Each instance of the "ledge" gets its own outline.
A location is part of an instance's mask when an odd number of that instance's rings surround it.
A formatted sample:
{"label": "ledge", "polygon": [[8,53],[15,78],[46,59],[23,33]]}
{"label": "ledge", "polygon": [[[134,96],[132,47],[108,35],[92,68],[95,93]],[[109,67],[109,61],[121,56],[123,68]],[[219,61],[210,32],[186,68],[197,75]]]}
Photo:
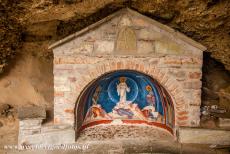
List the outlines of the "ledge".
{"label": "ledge", "polygon": [[46,119],[46,113],[45,108],[37,106],[33,106],[29,107],[22,107],[18,108],[18,117],[20,120],[33,119]]}
{"label": "ledge", "polygon": [[224,130],[212,129],[196,128],[192,128],[182,127],[180,128],[179,129],[179,136],[178,138],[180,143],[187,143],[204,144],[209,144],[226,145],[230,145],[230,130]]}

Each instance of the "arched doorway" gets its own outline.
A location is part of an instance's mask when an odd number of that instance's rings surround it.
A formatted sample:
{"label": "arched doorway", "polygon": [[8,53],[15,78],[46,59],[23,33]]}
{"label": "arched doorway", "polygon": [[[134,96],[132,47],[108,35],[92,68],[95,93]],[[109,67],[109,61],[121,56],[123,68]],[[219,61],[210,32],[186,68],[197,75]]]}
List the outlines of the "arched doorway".
{"label": "arched doorway", "polygon": [[107,124],[126,125],[144,125],[156,127],[161,128],[166,130],[172,134],[174,134],[175,121],[175,117],[173,101],[171,97],[164,87],[159,84],[156,80],[145,74],[136,71],[126,70],[119,70],[121,71],[116,71],[105,74],[90,83],[82,92],[77,101],[75,109],[75,125],[77,133],[78,134],[83,130],[89,127],[92,127],[96,125]]}

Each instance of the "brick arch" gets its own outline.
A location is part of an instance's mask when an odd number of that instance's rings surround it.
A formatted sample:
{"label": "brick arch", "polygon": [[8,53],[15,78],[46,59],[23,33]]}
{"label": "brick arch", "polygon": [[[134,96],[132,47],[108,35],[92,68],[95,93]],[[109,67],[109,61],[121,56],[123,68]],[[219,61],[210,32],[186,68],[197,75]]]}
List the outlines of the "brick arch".
{"label": "brick arch", "polygon": [[[139,72],[147,75],[158,81],[167,91],[172,98],[173,100],[175,115],[175,126],[184,126],[188,125],[188,112],[186,109],[186,102],[183,95],[183,90],[181,86],[178,82],[178,81],[169,75],[164,70],[160,70],[159,68],[154,67],[154,64],[149,63],[145,63],[141,61],[137,60],[111,60],[107,61],[98,63],[92,67],[90,67],[85,70],[85,74],[88,74],[79,78],[75,85],[76,89],[76,94],[78,98],[79,98],[82,92],[95,80],[101,76],[108,73],[120,70],[130,70],[137,71]],[[75,108],[75,112],[78,107],[78,102],[77,101]]]}

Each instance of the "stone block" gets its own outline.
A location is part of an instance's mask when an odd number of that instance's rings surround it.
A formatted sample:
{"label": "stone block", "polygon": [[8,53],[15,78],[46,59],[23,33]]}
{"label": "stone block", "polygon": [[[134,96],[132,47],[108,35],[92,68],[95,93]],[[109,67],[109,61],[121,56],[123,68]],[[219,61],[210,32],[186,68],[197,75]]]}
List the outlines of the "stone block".
{"label": "stone block", "polygon": [[155,52],[161,54],[176,54],[174,55],[182,54],[184,53],[184,49],[183,51],[182,47],[170,40],[159,40],[161,41],[157,40],[159,41],[155,41]]}
{"label": "stone block", "polygon": [[66,84],[62,83],[64,84],[59,84],[55,83],[54,90],[57,91],[63,92],[67,91],[71,91],[71,87],[70,83]]}
{"label": "stone block", "polygon": [[77,47],[70,49],[69,53],[70,52],[72,54],[91,54],[93,52],[94,48],[94,47],[93,43],[89,42],[84,42],[82,43]]}
{"label": "stone block", "polygon": [[144,28],[142,29],[140,29],[137,33],[138,40],[150,40],[155,41],[153,40],[158,40],[163,36],[161,34],[154,31],[150,29]]}
{"label": "stone block", "polygon": [[187,143],[204,144],[208,144],[225,145],[230,145],[230,131],[228,130],[216,130],[212,129],[194,128],[180,128],[179,131],[179,142],[182,143]]}
{"label": "stone block", "polygon": [[19,137],[22,137],[27,135],[38,134],[41,132],[41,127],[42,119],[28,119],[24,120],[20,120],[19,123]]}
{"label": "stone block", "polygon": [[196,106],[201,105],[201,91],[200,89],[196,90],[192,89],[184,89],[184,98],[185,98],[187,102],[189,102],[190,105],[198,105]]}
{"label": "stone block", "polygon": [[168,52],[168,49],[167,45],[163,42],[159,41],[155,41],[155,52],[158,53],[164,54]]}
{"label": "stone block", "polygon": [[54,100],[54,106],[58,105],[59,106],[64,104],[68,104],[69,103],[67,99],[64,97],[55,97]]}
{"label": "stone block", "polygon": [[63,97],[64,96],[64,92],[56,91],[54,93],[54,97]]}
{"label": "stone block", "polygon": [[63,70],[61,71],[66,70],[73,70],[74,69],[74,65],[66,63],[62,64],[56,65],[54,65],[54,70]]}
{"label": "stone block", "polygon": [[55,76],[54,79],[55,84],[64,84],[68,82],[68,77],[64,76]]}
{"label": "stone block", "polygon": [[190,126],[195,127],[199,126],[200,122],[200,114],[201,116],[200,110],[200,106],[189,105],[189,114]]}
{"label": "stone block", "polygon": [[73,113],[69,114],[71,113],[65,113],[63,109],[61,112],[58,112],[54,113],[54,123],[57,124],[63,124],[72,125],[70,126],[74,127],[74,115]]}
{"label": "stone block", "polygon": [[190,67],[195,68],[201,68],[202,66],[203,60],[200,58],[195,57],[191,57],[187,56],[188,57],[182,57],[181,59],[182,61],[181,62],[183,66],[183,67],[187,67],[192,68]]}
{"label": "stone block", "polygon": [[200,79],[202,75],[202,72],[200,71],[196,71],[194,72],[190,72],[188,73],[189,79]]}
{"label": "stone block", "polygon": [[155,52],[154,43],[153,41],[138,41],[137,44],[137,50],[138,54],[150,54]]}
{"label": "stone block", "polygon": [[76,78],[76,77],[68,77],[68,79],[69,81],[74,83],[74,81],[75,83],[77,79]]}
{"label": "stone block", "polygon": [[230,119],[228,118],[219,118],[218,125],[220,128],[228,128],[229,130],[230,126]]}
{"label": "stone block", "polygon": [[102,35],[102,39],[105,40],[110,41],[114,41],[116,38],[116,33],[114,29],[108,29],[104,31]]}
{"label": "stone block", "polygon": [[95,42],[95,47],[94,54],[112,54],[114,50],[114,42],[112,41],[103,41],[99,40]]}
{"label": "stone block", "polygon": [[69,103],[75,104],[77,99],[77,94],[74,90],[74,92],[65,92],[64,97],[67,101]]}
{"label": "stone block", "polygon": [[186,79],[187,75],[187,71],[185,70],[179,69],[175,69],[177,68],[173,69],[172,68],[170,69],[169,69],[167,74],[170,76],[174,77],[177,81],[184,81]]}
{"label": "stone block", "polygon": [[41,126],[40,128],[36,128],[26,129],[21,129],[20,127],[19,134],[21,137],[23,136],[37,134],[41,133]]}
{"label": "stone block", "polygon": [[44,107],[36,106],[31,106],[29,107],[19,107],[18,110],[18,117],[20,120],[31,119],[45,119],[46,117],[46,112]]}
{"label": "stone block", "polygon": [[183,88],[186,89],[201,89],[202,83],[202,82],[198,80],[199,81],[187,81],[183,82]]}
{"label": "stone block", "polygon": [[143,27],[141,28],[146,27],[152,26],[149,24],[151,23],[149,23],[142,19],[137,17],[133,17],[132,20],[133,25],[139,27]]}
{"label": "stone block", "polygon": [[33,127],[35,128],[40,127],[41,127],[42,119],[25,119],[27,120],[23,120],[19,121],[19,127],[23,129],[28,129],[29,127],[29,129]]}
{"label": "stone block", "polygon": [[56,131],[65,130],[72,129],[72,126],[63,124],[52,124],[50,125],[43,125],[43,127],[41,129],[41,133],[46,133]]}
{"label": "stone block", "polygon": [[75,133],[74,129],[61,129],[63,130],[49,132],[45,133],[31,135],[21,136],[19,139],[19,145],[37,145],[41,144],[46,145],[57,145],[66,144],[75,143]]}
{"label": "stone block", "polygon": [[161,68],[163,67],[172,68],[180,68],[182,65],[181,58],[177,56],[166,56],[161,58],[160,59],[160,63],[157,65]]}
{"label": "stone block", "polygon": [[[65,56],[67,57],[60,57],[59,60],[59,64],[74,64],[76,63],[76,59],[73,57],[69,57]],[[71,66],[72,65],[70,65],[70,66]],[[71,68],[70,67],[70,69],[71,69]]]}
{"label": "stone block", "polygon": [[151,56],[151,59],[146,59],[146,62],[150,64],[151,64],[152,67],[155,67],[159,62],[159,58],[152,58]]}

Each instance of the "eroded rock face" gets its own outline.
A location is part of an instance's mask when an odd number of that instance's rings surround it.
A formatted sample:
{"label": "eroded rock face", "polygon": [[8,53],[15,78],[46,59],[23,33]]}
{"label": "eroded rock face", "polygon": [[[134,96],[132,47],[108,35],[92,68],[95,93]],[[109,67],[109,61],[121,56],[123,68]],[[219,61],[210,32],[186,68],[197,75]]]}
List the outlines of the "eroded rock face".
{"label": "eroded rock face", "polygon": [[13,57],[16,53],[16,49],[17,49],[20,47],[21,43],[21,35],[20,35],[22,28],[20,23],[18,19],[18,16],[20,13],[19,7],[17,5],[19,4],[15,1],[17,0],[4,0],[0,2],[0,43],[1,41],[0,48],[0,74],[3,70],[3,68],[7,63],[7,61]]}
{"label": "eroded rock face", "polygon": [[4,105],[0,105],[0,117],[7,117],[11,115],[12,116],[14,111],[12,106],[8,104],[2,104]]}
{"label": "eroded rock face", "polygon": [[[2,3],[3,10],[2,12],[4,20],[3,25],[4,29],[3,33],[5,40],[9,43],[3,43],[2,48],[5,51],[1,51],[2,56],[1,60],[1,64],[5,64],[7,57],[13,55],[14,51],[18,47],[20,32],[18,29],[18,23],[23,25],[23,40],[26,42],[33,42],[40,43],[46,41],[46,44],[64,37],[65,36],[81,29],[97,21],[123,7],[129,7],[136,10],[169,26],[184,33],[186,35],[208,47],[208,51],[212,53],[211,56],[223,63],[228,70],[230,69],[230,45],[229,47],[230,37],[229,35],[230,31],[230,2],[227,0],[220,1],[212,0],[162,0],[155,1],[147,0],[132,0],[128,2],[125,0],[72,0],[41,0],[25,1],[17,2],[12,0],[7,3]],[[16,10],[24,10],[24,14]],[[9,48],[7,44],[12,44]],[[45,52],[50,52],[47,48]]]}

